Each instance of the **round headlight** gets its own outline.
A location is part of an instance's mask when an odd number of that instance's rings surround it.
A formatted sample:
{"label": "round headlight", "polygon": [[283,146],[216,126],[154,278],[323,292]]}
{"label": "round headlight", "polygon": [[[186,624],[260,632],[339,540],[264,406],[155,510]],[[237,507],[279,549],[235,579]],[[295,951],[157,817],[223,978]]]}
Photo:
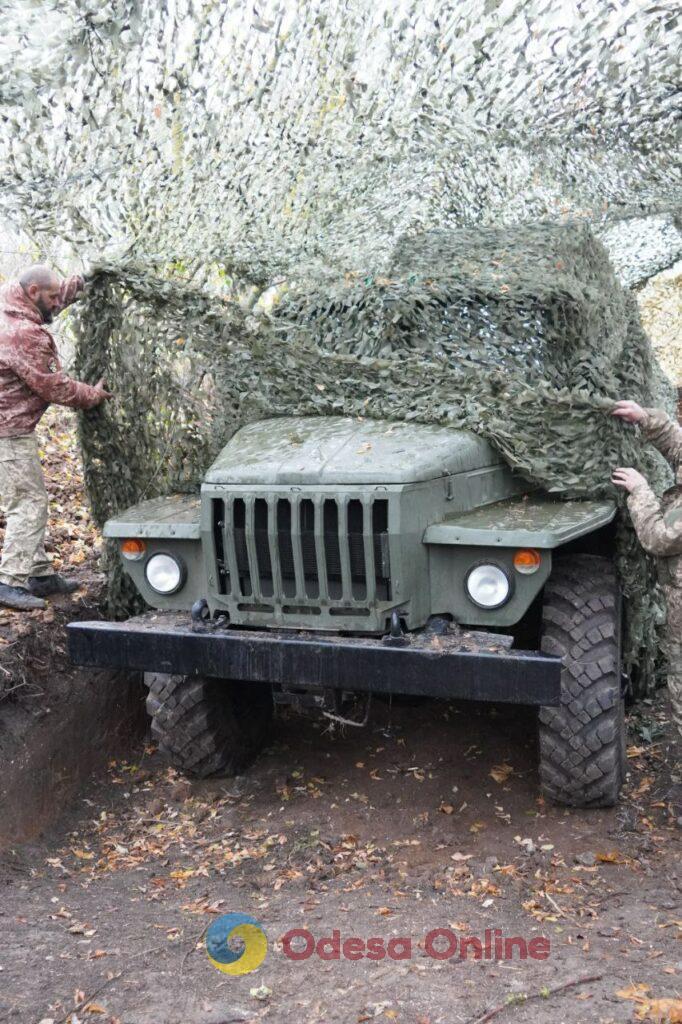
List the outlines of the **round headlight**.
{"label": "round headlight", "polygon": [[468,595],[473,602],[480,607],[487,609],[495,609],[506,603],[511,593],[511,587],[509,579],[505,573],[499,566],[491,564],[485,564],[474,567],[469,573],[466,580],[466,587]]}
{"label": "round headlight", "polygon": [[145,567],[145,574],[148,584],[158,593],[168,595],[178,591],[184,583],[185,577],[184,565],[176,558],[166,553],[159,553],[151,556],[148,560]]}

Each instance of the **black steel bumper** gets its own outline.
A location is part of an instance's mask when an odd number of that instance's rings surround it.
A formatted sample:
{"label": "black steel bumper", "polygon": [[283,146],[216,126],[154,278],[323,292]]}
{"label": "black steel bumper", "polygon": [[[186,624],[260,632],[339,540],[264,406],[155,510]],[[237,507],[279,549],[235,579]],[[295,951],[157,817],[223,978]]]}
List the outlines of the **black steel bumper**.
{"label": "black steel bumper", "polygon": [[73,622],[68,627],[70,658],[78,665],[209,676],[248,682],[266,682],[290,687],[335,689],[550,706],[559,704],[561,659],[534,652],[513,650],[495,651],[482,647],[465,649],[455,640],[416,638],[399,647],[375,638],[323,637],[318,634],[222,629],[195,630],[187,615],[157,613],[120,622]]}

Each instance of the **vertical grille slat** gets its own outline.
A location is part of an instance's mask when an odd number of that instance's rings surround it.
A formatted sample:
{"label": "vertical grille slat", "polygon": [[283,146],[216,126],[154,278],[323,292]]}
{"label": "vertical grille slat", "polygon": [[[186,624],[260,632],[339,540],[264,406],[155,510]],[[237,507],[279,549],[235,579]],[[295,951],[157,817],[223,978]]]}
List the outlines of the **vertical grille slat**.
{"label": "vertical grille slat", "polygon": [[301,540],[300,509],[300,499],[297,497],[292,499],[290,504],[291,512],[291,538],[293,554],[293,563],[295,583],[295,596],[297,600],[305,600],[305,589],[303,569],[303,556]]}
{"label": "vertical grille slat", "polygon": [[327,584],[330,600],[338,600],[341,596],[341,582],[340,549],[338,527],[339,514],[336,500],[327,498],[322,504],[323,525],[322,523],[325,558],[325,579]]}
{"label": "vertical grille slat", "polygon": [[363,500],[363,537],[365,564],[366,594],[366,602],[371,605],[376,600],[376,570],[374,556],[373,511],[373,503],[370,497]]}
{"label": "vertical grille slat", "polygon": [[340,555],[340,561],[342,592],[342,599],[349,603],[352,599],[352,585],[348,527],[348,516],[349,498],[344,498],[341,503],[341,507],[338,511],[338,539]]}
{"label": "vertical grille slat", "polygon": [[271,503],[263,498],[255,498],[253,514],[255,547],[260,591],[261,597],[272,597],[274,593],[272,561],[269,542],[270,532],[270,521],[272,517]]}
{"label": "vertical grille slat", "polygon": [[251,594],[257,603],[262,599],[262,592],[260,572],[256,544],[255,503],[253,496],[247,496],[244,500],[245,514],[244,533],[251,589]]}
{"label": "vertical grille slat", "polygon": [[234,518],[234,509],[235,499],[232,498],[225,501],[224,505],[225,513],[225,523],[224,540],[227,556],[230,578],[232,582],[232,592],[236,598],[243,595],[240,578],[236,552]]}
{"label": "vertical grille slat", "polygon": [[384,499],[378,499],[373,502],[371,510],[372,520],[372,533],[375,569],[375,577],[379,599],[384,600],[391,600],[390,554],[388,539],[389,535],[388,508],[388,501]]}
{"label": "vertical grille slat", "polygon": [[287,499],[278,499],[277,504],[277,531],[279,555],[279,563],[282,579],[282,594],[286,597],[294,597],[296,588],[294,568],[294,556],[291,532],[291,502]]}
{"label": "vertical grille slat", "polygon": [[272,577],[273,594],[278,596],[283,594],[278,527],[277,514],[277,499],[268,498],[268,520],[267,531]]}
{"label": "vertical grille slat", "polygon": [[302,559],[304,588],[306,596],[315,599],[319,599],[319,571],[314,530],[315,511],[313,501],[307,497],[299,501],[299,523],[301,534]]}
{"label": "vertical grille slat", "polygon": [[351,587],[352,597],[359,600],[366,601],[367,588],[365,546],[365,530],[366,526],[363,503],[358,499],[351,499],[346,506],[347,525],[351,578]]}
{"label": "vertical grille slat", "polygon": [[253,584],[246,537],[247,527],[246,500],[241,497],[235,497],[232,503],[232,516],[234,543],[240,592],[244,597],[251,597]]}
{"label": "vertical grille slat", "polygon": [[319,594],[320,600],[326,603],[329,599],[329,593],[325,547],[324,530],[324,519],[323,515],[324,501],[320,495],[314,499],[314,535],[318,574]]}
{"label": "vertical grille slat", "polygon": [[219,594],[228,594],[230,590],[230,574],[226,551],[225,538],[225,502],[221,499],[214,498],[211,502],[211,521],[214,544],[214,559],[217,590]]}

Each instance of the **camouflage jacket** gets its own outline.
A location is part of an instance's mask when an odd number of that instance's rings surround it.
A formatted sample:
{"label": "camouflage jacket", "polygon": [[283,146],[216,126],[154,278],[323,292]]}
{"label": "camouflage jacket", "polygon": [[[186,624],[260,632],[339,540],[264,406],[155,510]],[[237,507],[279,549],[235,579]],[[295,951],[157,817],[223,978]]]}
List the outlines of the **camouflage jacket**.
{"label": "camouflage jacket", "polygon": [[660,502],[647,483],[640,484],[628,497],[628,508],[639,539],[645,550],[659,559],[659,576],[664,588],[682,588],[682,428],[661,410],[647,409],[647,419],[642,424],[644,436],[662,453],[676,473],[676,485],[666,491]]}
{"label": "camouflage jacket", "polygon": [[[73,380],[62,369],[54,340],[44,324],[40,312],[27,296],[17,281],[3,288],[0,304],[0,437],[13,437],[32,432],[50,403],[55,403],[76,408],[90,408],[101,402],[101,395],[93,387]],[[71,277],[62,285],[61,308],[71,304],[78,290],[79,278]]]}

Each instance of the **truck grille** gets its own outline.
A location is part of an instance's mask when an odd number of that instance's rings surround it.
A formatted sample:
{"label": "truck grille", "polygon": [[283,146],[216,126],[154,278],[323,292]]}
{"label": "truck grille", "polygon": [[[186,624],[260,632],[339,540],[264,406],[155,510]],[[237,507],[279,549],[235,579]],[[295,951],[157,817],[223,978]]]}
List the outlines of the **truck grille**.
{"label": "truck grille", "polygon": [[[391,589],[388,532],[388,499],[297,497],[232,497],[212,499],[212,523],[218,573],[218,592],[241,602],[245,610],[268,610],[268,598],[282,603],[284,612],[314,614],[316,605],[329,606],[330,614],[357,614],[377,601],[391,600]],[[333,608],[334,602],[340,602],[343,607]]]}

